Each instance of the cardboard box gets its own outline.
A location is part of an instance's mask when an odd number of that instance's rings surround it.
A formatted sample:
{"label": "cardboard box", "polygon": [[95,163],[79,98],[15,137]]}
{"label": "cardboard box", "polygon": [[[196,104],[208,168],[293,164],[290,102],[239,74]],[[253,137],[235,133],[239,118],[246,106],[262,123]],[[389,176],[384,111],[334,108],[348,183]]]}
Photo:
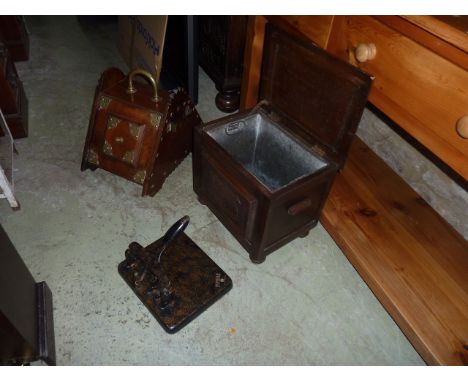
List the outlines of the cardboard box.
{"label": "cardboard box", "polygon": [[147,70],[152,74],[158,83],[161,71],[164,43],[168,16],[160,16],[119,16],[119,49],[125,61],[131,69],[138,68]]}

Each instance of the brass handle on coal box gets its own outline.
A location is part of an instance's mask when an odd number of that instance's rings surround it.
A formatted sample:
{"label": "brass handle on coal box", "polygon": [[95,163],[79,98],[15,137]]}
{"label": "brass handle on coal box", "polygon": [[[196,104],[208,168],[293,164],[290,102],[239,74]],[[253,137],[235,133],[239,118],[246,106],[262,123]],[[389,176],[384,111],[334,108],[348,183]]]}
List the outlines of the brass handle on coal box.
{"label": "brass handle on coal box", "polygon": [[153,88],[154,92],[154,94],[152,98],[152,101],[157,102],[158,100],[157,87],[156,82],[150,72],[147,71],[142,69],[134,69],[128,76],[128,85],[127,92],[131,94],[137,93],[137,89],[133,86],[133,77],[137,75],[140,75],[146,78],[151,84]]}

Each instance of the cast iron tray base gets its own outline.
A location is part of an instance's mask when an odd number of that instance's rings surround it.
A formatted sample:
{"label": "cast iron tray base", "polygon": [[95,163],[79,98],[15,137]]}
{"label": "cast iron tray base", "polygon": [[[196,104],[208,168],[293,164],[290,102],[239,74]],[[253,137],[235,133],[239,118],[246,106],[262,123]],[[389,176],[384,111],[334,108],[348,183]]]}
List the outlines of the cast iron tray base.
{"label": "cast iron tray base", "polygon": [[138,297],[162,326],[169,333],[175,333],[209,307],[232,288],[232,281],[229,276],[194,243],[185,233],[181,233],[165,251],[161,258],[160,264],[163,274],[170,282],[171,297],[169,303],[163,304],[150,293],[151,283],[145,279],[141,282],[134,283],[143,270],[148,261],[158,257],[162,239],[158,240],[144,248],[137,243],[131,243],[126,253],[126,259],[119,264],[118,269],[119,273]]}

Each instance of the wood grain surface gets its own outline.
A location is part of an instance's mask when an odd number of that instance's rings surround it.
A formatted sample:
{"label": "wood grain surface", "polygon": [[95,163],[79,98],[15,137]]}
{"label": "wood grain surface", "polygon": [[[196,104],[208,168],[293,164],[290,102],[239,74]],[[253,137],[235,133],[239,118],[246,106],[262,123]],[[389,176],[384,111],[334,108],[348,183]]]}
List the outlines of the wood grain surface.
{"label": "wood grain surface", "polygon": [[441,38],[451,44],[458,47],[468,53],[468,39],[466,35],[468,32],[468,16],[451,16],[447,15],[443,16],[419,16],[414,15],[410,16],[401,16],[416,25]]}
{"label": "wood grain surface", "polygon": [[[437,365],[466,364],[468,343],[468,246],[465,240],[391,169],[359,139],[355,138],[345,167],[337,177],[322,213],[321,222],[427,363]],[[382,55],[387,61],[382,64],[391,68],[390,75],[383,71],[383,82],[377,77],[370,100],[410,133],[418,135],[430,149],[436,148],[437,155],[466,176],[467,150],[454,148],[450,142],[464,139],[456,135],[456,113],[462,117],[467,113],[457,109],[466,105],[466,86],[460,86],[466,80],[466,54],[457,48],[398,16],[373,17],[357,34],[364,43],[379,42],[376,59],[366,65],[382,62]],[[260,82],[264,32],[267,19],[263,16],[251,16],[249,20],[250,30],[247,37],[240,109],[252,108],[258,101],[258,90]],[[346,35],[348,28],[348,16],[334,16],[328,36],[327,50],[346,60],[353,59]],[[448,96],[440,98],[439,89],[446,92],[459,94],[455,98]],[[369,66],[362,67],[378,77],[383,69],[379,67],[374,74]],[[438,110],[442,112],[435,121],[428,119]],[[411,65],[413,56],[419,64],[415,68]],[[422,57],[410,52],[414,46],[417,53],[422,52]],[[425,81],[426,73],[434,73]],[[435,100],[440,100],[440,104],[432,106]],[[414,87],[416,83],[422,84],[421,88]],[[443,120],[448,114],[454,117]],[[442,63],[439,69],[434,63]],[[455,78],[461,73],[461,81]],[[417,94],[413,100],[409,94]]]}
{"label": "wood grain surface", "polygon": [[258,97],[260,81],[260,74],[262,65],[264,40],[266,20],[263,16],[250,16],[247,23],[246,41],[246,45],[244,53],[244,65],[241,89],[240,107],[240,111],[242,111],[252,107],[258,102]]}
{"label": "wood grain surface", "polygon": [[[347,40],[347,50],[332,52],[376,77],[369,100],[411,135],[466,179],[468,179],[468,141],[460,137],[456,130],[457,121],[468,113],[468,72],[463,68],[435,53],[373,17],[361,16],[347,17],[347,24],[342,36]],[[359,64],[355,56],[356,47],[362,43],[374,43],[377,51],[374,59]]]}
{"label": "wood grain surface", "polygon": [[373,152],[359,139],[355,138],[346,164],[342,172],[337,176],[322,214],[321,222],[427,363],[437,365],[463,365],[468,363],[468,243],[459,234]]}
{"label": "wood grain surface", "polygon": [[[428,149],[464,178],[468,180],[468,141],[459,136],[456,129],[457,121],[468,113],[468,56],[460,43],[454,45],[454,36],[460,36],[461,31],[448,24],[445,29],[452,31],[448,36],[440,31],[443,25],[439,18],[425,17],[416,19],[397,16],[335,16],[331,19],[315,16],[307,16],[307,25],[297,17],[287,16],[250,16],[247,35],[240,109],[244,110],[254,106],[258,101],[258,90],[260,82],[264,32],[266,23],[270,22],[289,30],[301,27],[296,32],[309,38],[320,46],[326,41],[325,47],[327,51],[359,67],[375,77],[374,85],[369,98],[370,101]],[[356,47],[361,43],[373,43],[377,48],[376,58],[359,64],[354,55]],[[421,22],[426,23],[424,28],[420,27]],[[441,36],[435,35],[438,30]],[[429,31],[429,26],[435,26]]]}

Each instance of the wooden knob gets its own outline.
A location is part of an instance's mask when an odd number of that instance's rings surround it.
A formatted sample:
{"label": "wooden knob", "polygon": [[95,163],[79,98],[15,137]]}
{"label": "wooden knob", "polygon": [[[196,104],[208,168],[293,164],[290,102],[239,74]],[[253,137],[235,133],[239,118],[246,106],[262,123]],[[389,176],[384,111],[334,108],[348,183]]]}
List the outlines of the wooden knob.
{"label": "wooden knob", "polygon": [[357,61],[362,63],[374,59],[376,56],[377,50],[375,44],[371,43],[362,43],[358,44],[355,50],[355,56],[357,60]]}
{"label": "wooden knob", "polygon": [[463,138],[468,139],[468,115],[465,115],[458,120],[456,124],[456,129],[459,135]]}

